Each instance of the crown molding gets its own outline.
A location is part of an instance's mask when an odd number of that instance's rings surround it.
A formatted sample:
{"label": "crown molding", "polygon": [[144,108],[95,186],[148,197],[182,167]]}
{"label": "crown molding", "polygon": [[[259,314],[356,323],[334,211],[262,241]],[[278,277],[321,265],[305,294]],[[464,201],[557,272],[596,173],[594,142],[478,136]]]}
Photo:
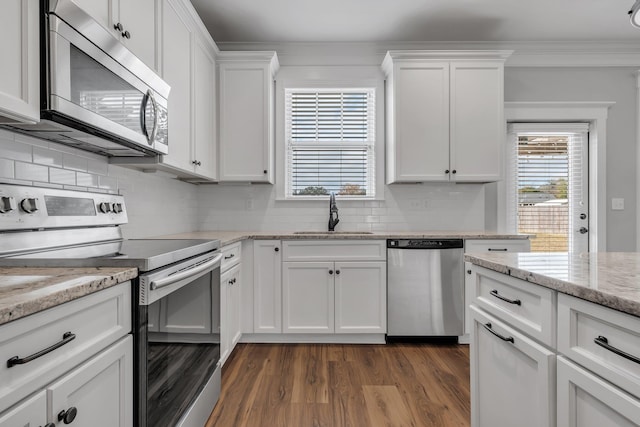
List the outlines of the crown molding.
{"label": "crown molding", "polygon": [[222,51],[267,50],[277,51],[281,65],[299,66],[318,65],[380,65],[389,50],[512,50],[513,54],[506,60],[505,66],[510,67],[640,67],[640,44],[636,41],[526,42],[506,42],[448,41],[446,42],[406,42],[354,43],[350,42],[338,43],[256,42],[219,42],[218,46]]}

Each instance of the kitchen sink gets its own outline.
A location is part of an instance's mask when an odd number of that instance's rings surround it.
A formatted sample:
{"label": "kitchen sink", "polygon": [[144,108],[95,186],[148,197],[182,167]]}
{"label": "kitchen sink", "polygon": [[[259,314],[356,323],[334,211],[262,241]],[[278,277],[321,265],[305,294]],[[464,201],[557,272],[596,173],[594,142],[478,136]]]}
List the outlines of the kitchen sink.
{"label": "kitchen sink", "polygon": [[369,235],[374,233],[367,231],[297,231],[292,234],[297,234],[301,235],[306,234],[316,234],[337,235]]}

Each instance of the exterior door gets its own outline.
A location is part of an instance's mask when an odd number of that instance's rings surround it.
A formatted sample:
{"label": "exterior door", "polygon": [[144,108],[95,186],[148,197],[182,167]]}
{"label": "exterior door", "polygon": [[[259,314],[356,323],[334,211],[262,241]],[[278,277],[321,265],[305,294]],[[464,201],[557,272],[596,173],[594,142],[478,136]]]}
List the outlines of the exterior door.
{"label": "exterior door", "polygon": [[510,145],[511,153],[508,174],[511,178],[510,190],[513,227],[519,233],[531,235],[531,252],[589,252],[589,228],[590,218],[588,210],[588,123],[512,123],[510,127]]}

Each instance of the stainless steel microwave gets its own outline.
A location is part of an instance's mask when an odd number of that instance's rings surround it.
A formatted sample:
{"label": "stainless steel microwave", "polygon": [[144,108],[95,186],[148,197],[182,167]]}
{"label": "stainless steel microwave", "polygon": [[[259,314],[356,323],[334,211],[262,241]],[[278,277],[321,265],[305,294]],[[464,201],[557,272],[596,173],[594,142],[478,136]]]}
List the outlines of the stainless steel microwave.
{"label": "stainless steel microwave", "polygon": [[70,0],[41,0],[41,121],[36,124],[7,124],[5,128],[108,156],[150,156],[168,153],[168,99],[170,88],[156,73],[139,59],[86,12]]}

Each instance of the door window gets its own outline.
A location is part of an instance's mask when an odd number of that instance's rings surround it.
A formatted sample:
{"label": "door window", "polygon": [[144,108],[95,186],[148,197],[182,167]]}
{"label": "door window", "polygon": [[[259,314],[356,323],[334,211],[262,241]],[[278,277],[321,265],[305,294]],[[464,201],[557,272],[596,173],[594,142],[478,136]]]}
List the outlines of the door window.
{"label": "door window", "polygon": [[559,124],[513,123],[510,127],[509,147],[511,152],[508,175],[510,179],[510,219],[518,233],[531,235],[531,252],[587,252],[588,246],[588,123]]}

